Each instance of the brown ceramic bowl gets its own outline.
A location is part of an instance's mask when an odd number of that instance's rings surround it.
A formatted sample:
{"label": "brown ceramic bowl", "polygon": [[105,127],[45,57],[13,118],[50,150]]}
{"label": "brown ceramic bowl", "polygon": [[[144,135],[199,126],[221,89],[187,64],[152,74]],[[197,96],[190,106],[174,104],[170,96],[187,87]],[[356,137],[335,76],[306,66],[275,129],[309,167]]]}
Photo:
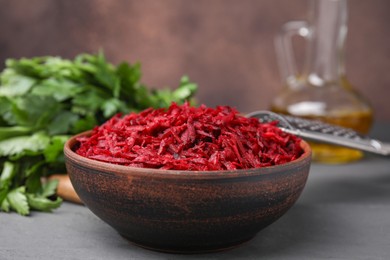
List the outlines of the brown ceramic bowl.
{"label": "brown ceramic bowl", "polygon": [[78,155],[72,150],[77,146],[76,135],[67,142],[64,149],[67,170],[75,190],[81,199],[92,212],[115,229],[128,240],[143,247],[161,251],[180,252],[200,252],[221,250],[233,247],[251,239],[262,229],[281,217],[296,201],[304,188],[309,171],[311,159],[311,150],[308,144],[302,140],[304,153],[300,158],[292,162],[277,166],[246,170],[226,171],[182,171],[149,169],[121,166],[88,159]]}

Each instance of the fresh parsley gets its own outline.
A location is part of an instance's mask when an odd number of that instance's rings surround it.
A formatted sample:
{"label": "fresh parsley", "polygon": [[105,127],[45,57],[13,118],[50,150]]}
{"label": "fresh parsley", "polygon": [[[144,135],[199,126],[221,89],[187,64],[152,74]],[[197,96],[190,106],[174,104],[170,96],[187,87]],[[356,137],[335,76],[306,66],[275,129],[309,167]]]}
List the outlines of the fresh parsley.
{"label": "fresh parsley", "polygon": [[7,59],[6,67],[0,74],[0,211],[8,212],[12,210],[22,215],[29,215],[31,210],[50,211],[60,206],[62,200],[56,196],[57,181],[44,181],[45,177],[55,173],[66,173],[62,149],[69,136],[91,129],[117,113],[128,113],[132,111],[139,111],[149,107],[167,107],[173,102],[180,104],[192,98],[197,89],[197,85],[189,81],[188,77],[183,76],[177,89],[151,89],[141,83],[141,67],[139,63],[131,64],[124,62],[116,66],[108,62],[102,53],[94,55],[88,54],[82,54],[71,60],[51,56],[19,59]]}

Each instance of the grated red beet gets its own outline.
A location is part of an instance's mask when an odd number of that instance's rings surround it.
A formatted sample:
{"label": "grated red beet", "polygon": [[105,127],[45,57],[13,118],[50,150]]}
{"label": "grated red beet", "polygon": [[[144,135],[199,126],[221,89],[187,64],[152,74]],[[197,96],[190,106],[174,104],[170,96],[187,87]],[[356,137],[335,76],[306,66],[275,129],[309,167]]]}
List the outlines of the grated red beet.
{"label": "grated red beet", "polygon": [[92,159],[117,164],[136,167],[181,170],[204,171],[229,170],[255,168],[282,164],[297,159],[303,151],[300,145],[300,138],[283,132],[276,126],[277,122],[267,123],[260,123],[258,119],[241,116],[236,110],[227,106],[219,106],[214,109],[203,105],[199,107],[192,107],[187,103],[181,106],[174,103],[167,109],[146,109],[138,114],[134,113],[122,116],[118,114],[99,127],[95,127],[89,137],[82,137],[78,139],[80,145],[76,152],[80,155]]}

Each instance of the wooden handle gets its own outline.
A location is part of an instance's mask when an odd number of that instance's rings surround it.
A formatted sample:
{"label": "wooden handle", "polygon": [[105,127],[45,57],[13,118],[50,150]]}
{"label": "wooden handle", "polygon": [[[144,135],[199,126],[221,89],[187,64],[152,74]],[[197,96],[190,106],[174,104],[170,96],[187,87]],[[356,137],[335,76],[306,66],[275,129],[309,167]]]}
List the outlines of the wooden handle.
{"label": "wooden handle", "polygon": [[74,202],[74,203],[83,204],[83,203],[79,197],[76,193],[73,187],[68,175],[66,174],[54,174],[49,177],[49,181],[50,180],[54,179],[59,181],[57,189],[57,195],[63,199],[67,201]]}

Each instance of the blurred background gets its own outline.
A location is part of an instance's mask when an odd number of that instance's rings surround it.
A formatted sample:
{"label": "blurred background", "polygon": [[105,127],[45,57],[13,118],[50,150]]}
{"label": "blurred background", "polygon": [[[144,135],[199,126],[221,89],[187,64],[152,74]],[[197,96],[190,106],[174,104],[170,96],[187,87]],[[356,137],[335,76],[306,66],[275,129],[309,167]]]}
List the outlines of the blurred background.
{"label": "blurred background", "polygon": [[[0,0],[0,69],[4,68],[4,59],[48,55],[58,55],[69,59],[82,52],[94,53],[103,49],[108,60],[115,63],[125,60],[132,63],[138,61],[142,63],[143,73],[143,82],[154,87],[177,86],[182,75],[187,75],[199,85],[198,102],[209,106],[222,105],[233,106],[244,112],[268,108],[271,100],[283,87],[279,74],[273,42],[275,35],[284,23],[291,20],[301,20],[307,18],[308,0],[199,0],[195,1],[183,0],[118,0],[114,1],[108,0]],[[354,0],[349,2],[349,31],[346,46],[346,61],[347,75],[351,82],[374,106],[376,121],[390,121],[390,115],[390,14],[390,0]],[[302,50],[303,42],[298,42],[297,60],[301,63],[303,54]]]}

